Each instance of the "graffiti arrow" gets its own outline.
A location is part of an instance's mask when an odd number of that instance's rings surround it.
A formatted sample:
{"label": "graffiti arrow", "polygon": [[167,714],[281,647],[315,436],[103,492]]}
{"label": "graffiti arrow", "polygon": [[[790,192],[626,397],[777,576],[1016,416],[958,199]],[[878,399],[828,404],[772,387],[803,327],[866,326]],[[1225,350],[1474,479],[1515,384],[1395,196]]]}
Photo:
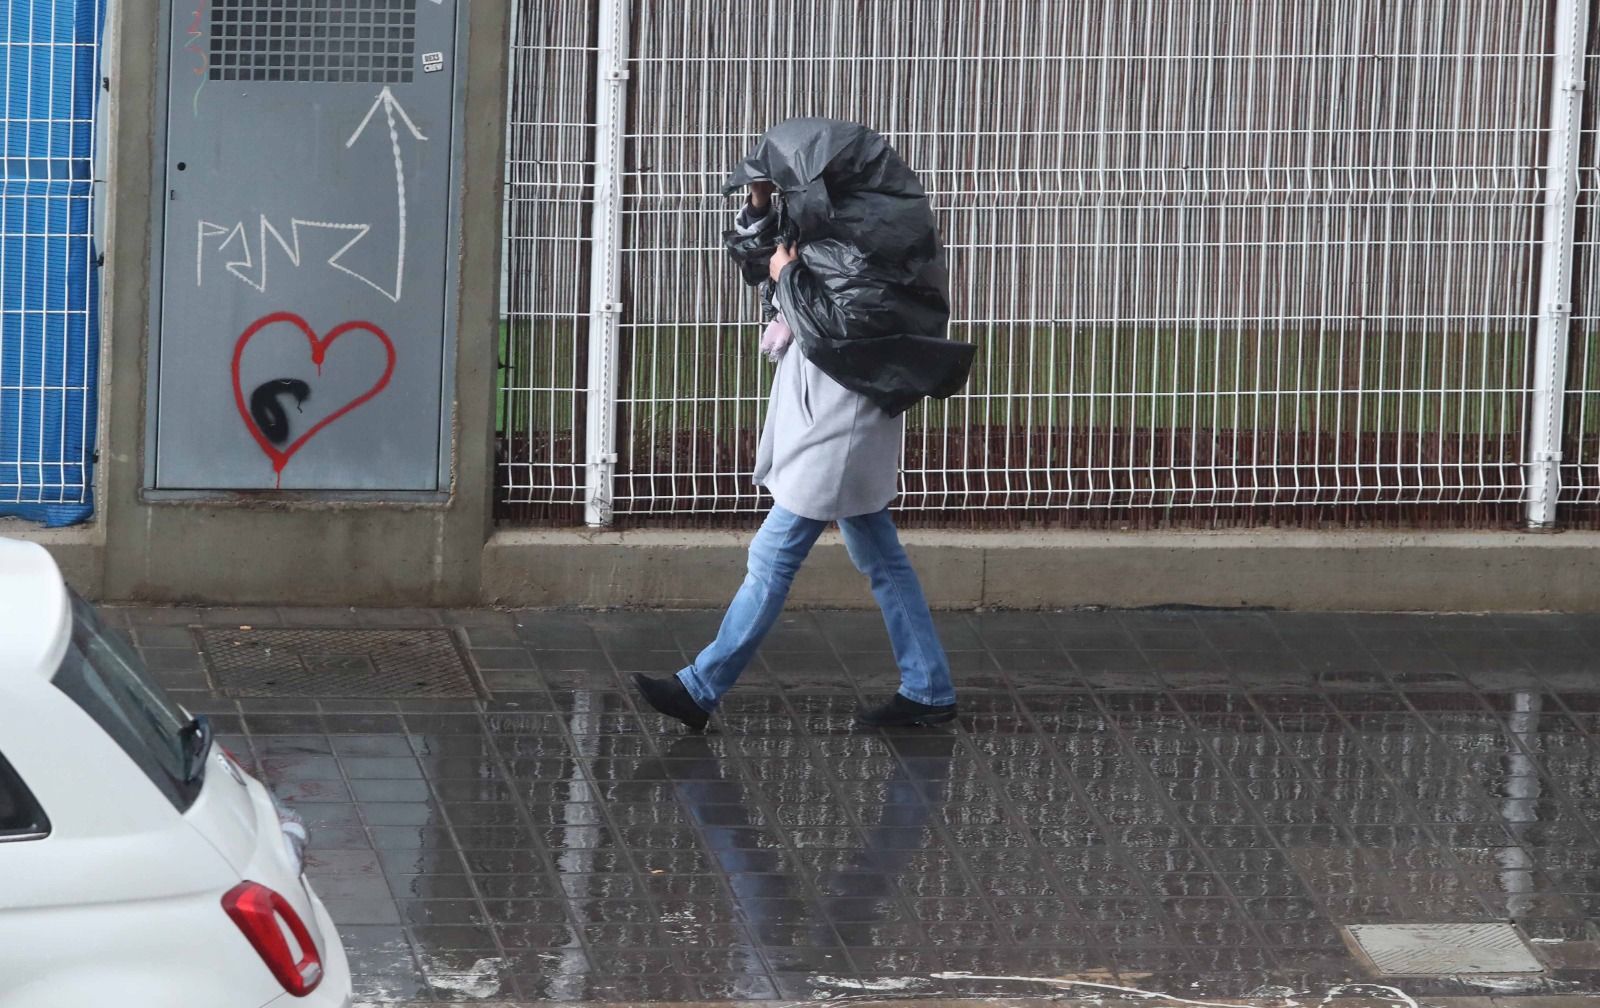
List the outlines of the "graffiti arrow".
{"label": "graffiti arrow", "polygon": [[416,140],[426,141],[427,137],[421,133],[394,96],[390,88],[386,85],[378,94],[359,125],[344,144],[348,150],[358,140],[380,107],[384,110],[394,162],[397,196],[398,236],[395,277],[392,291],[340,263],[342,255],[365,237],[367,231],[365,227],[328,260],[329,265],[361,280],[395,302],[400,301],[402,294],[407,228],[405,176],[397,122],[397,117]]}

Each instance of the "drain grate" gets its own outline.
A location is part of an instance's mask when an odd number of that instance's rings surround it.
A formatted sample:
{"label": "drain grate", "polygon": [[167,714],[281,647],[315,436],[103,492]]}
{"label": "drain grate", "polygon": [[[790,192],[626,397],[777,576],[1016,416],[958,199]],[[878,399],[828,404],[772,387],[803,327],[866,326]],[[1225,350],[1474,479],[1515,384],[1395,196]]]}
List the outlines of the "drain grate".
{"label": "drain grate", "polygon": [[223,695],[239,697],[337,697],[360,698],[391,697],[451,698],[479,696],[479,692],[449,629],[261,629],[193,628],[214,686]]}
{"label": "drain grate", "polygon": [[1540,973],[1544,968],[1512,925],[1501,923],[1462,923],[1456,924],[1350,925],[1344,929],[1379,974],[1395,976]]}

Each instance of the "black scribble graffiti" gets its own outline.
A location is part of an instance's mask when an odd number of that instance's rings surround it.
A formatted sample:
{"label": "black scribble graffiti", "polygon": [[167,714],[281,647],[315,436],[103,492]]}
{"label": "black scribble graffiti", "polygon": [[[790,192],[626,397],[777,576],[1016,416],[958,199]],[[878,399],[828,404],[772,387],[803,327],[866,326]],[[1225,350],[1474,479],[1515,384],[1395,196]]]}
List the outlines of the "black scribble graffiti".
{"label": "black scribble graffiti", "polygon": [[288,417],[278,397],[284,394],[292,395],[295,400],[297,413],[310,395],[310,387],[305,381],[289,378],[270,380],[254,389],[250,398],[250,413],[262,434],[274,445],[283,445],[289,438]]}

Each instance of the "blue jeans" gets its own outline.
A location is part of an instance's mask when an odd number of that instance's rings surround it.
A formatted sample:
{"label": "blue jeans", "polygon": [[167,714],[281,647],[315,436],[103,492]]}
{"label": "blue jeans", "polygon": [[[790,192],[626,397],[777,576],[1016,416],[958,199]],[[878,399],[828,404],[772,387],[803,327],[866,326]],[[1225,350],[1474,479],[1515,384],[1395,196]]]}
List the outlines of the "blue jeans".
{"label": "blue jeans", "polygon": [[[710,711],[735,684],[783,609],[792,581],[827,522],[802,517],[775,505],[750,545],[747,576],[730,605],[715,640],[700,652],[694,663],[679,672],[679,678],[698,704]],[[956,702],[948,664],[918,579],[900,542],[888,509],[873,514],[841,519],[839,523],[849,555],[858,570],[867,575],[883,616],[902,677],[900,695],[918,703],[943,706]]]}

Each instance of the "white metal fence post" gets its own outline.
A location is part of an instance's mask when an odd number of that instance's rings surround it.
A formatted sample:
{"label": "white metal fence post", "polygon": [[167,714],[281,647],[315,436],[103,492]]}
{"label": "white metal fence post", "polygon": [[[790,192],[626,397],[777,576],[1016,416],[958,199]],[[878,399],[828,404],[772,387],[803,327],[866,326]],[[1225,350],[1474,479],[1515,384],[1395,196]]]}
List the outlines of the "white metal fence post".
{"label": "white metal fence post", "polygon": [[1550,79],[1549,132],[1533,376],[1527,453],[1528,476],[1527,521],[1530,528],[1554,527],[1560,488],[1568,348],[1570,333],[1576,206],[1579,194],[1577,176],[1589,0],[1557,0],[1554,26],[1555,50]]}
{"label": "white metal fence post", "polygon": [[618,343],[620,313],[620,259],[622,140],[626,124],[629,0],[599,0],[597,46],[594,192],[590,270],[590,317],[587,412],[585,520],[591,527],[612,523],[616,453],[616,415]]}

